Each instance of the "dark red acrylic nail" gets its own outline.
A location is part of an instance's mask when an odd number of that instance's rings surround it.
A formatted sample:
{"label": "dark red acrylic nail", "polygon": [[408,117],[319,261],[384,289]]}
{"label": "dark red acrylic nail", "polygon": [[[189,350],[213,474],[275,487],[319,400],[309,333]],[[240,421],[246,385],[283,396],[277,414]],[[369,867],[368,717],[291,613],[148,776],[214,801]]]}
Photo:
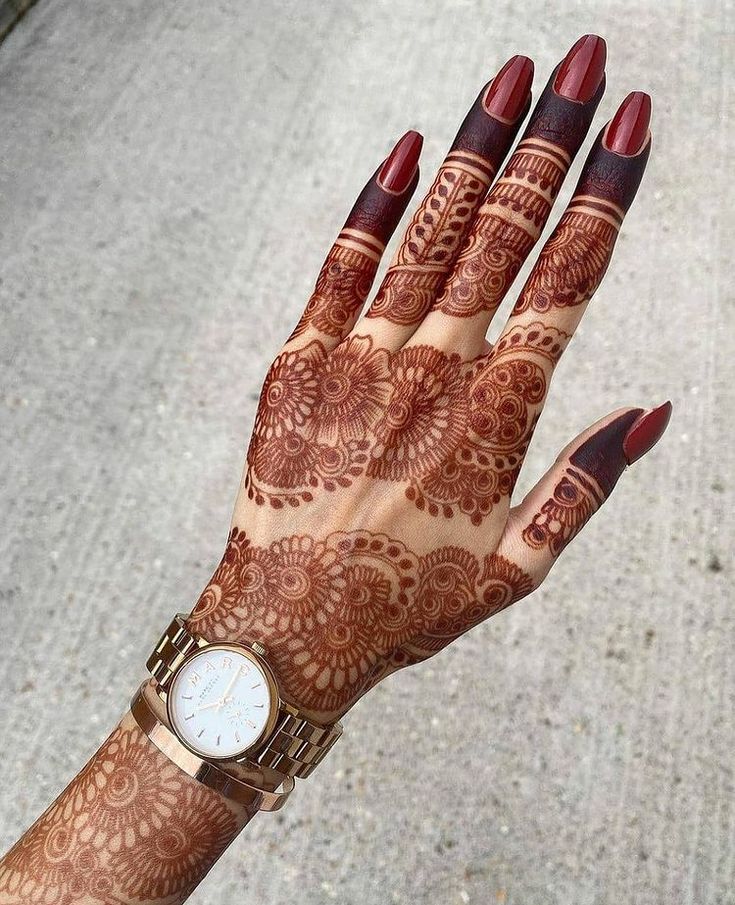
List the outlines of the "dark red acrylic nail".
{"label": "dark red acrylic nail", "polygon": [[641,415],[630,428],[623,442],[623,448],[626,459],[629,465],[634,463],[649,451],[660,439],[664,433],[669,423],[672,411],[672,403],[668,401],[661,406]]}
{"label": "dark red acrylic nail", "polygon": [[527,106],[534,73],[534,63],[528,58],[521,55],[515,55],[501,69],[493,80],[485,98],[484,106],[487,113],[507,123],[515,122]]}
{"label": "dark red acrylic nail", "polygon": [[595,95],[604,75],[606,59],[606,45],[604,40],[596,35],[585,35],[578,40],[569,51],[559,67],[554,83],[554,90],[558,95],[580,103],[587,103]]}
{"label": "dark red acrylic nail", "polygon": [[421,134],[411,129],[400,139],[382,165],[378,178],[379,185],[385,190],[399,194],[405,191],[411,183],[417,171],[419,158],[423,142],[423,138]]}
{"label": "dark red acrylic nail", "polygon": [[651,99],[647,93],[635,91],[629,94],[620,106],[607,128],[603,144],[609,151],[626,156],[635,156],[642,150],[647,139],[651,116]]}

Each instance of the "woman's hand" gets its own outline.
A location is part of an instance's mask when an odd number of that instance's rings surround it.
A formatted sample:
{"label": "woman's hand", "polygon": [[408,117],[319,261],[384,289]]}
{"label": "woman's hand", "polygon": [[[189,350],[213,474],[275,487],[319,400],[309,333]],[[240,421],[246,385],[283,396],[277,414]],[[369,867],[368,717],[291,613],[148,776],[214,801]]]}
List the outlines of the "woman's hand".
{"label": "woman's hand", "polygon": [[649,412],[630,407],[608,415],[573,441],[524,500],[511,507],[511,497],[554,371],[608,265],[622,220],[636,193],[650,151],[650,99],[639,91],[629,95],[594,144],[571,202],[538,259],[495,346],[484,339],[495,312],[540,235],[569,166],[585,138],[604,90],[605,43],[588,35],[578,41],[552,75],[507,166],[490,189],[530,104],[533,63],[515,56],[480,93],[406,234],[374,300],[360,319],[383,250],[417,186],[421,136],[407,132],[364,188],[327,258],[302,318],[266,376],[225,556],[190,617],[190,627],[211,640],[257,640],[266,645],[285,697],[320,721],[332,722],[385,675],[436,653],[467,630],[532,591],[543,580],[560,552],[606,499],[624,469],[660,439],[670,416],[669,403]]}

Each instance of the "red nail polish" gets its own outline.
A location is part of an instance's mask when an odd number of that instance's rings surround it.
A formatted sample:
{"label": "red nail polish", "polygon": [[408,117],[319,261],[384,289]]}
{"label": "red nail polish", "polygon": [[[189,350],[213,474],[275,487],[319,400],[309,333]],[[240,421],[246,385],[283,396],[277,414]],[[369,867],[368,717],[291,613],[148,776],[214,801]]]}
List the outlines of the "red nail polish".
{"label": "red nail polish", "polygon": [[623,442],[623,450],[627,461],[630,466],[648,452],[660,439],[664,433],[669,423],[672,411],[672,403],[668,401],[661,406],[641,415],[633,424],[626,435]]}
{"label": "red nail polish", "polygon": [[516,121],[526,107],[529,97],[534,71],[534,63],[528,58],[521,55],[515,55],[505,64],[494,78],[485,97],[484,106],[487,113],[510,124]]}
{"label": "red nail polish", "polygon": [[423,138],[421,134],[415,131],[408,131],[397,143],[383,164],[378,177],[378,184],[387,191],[399,194],[405,191],[410,184],[417,170],[419,158],[423,142]]}
{"label": "red nail polish", "polygon": [[557,73],[554,83],[554,90],[558,95],[580,103],[586,103],[593,97],[598,89],[604,75],[606,59],[606,43],[601,37],[594,35],[585,35],[578,40],[568,52]]}
{"label": "red nail polish", "polygon": [[642,150],[647,140],[651,114],[651,99],[647,93],[635,91],[629,94],[620,106],[607,128],[603,142],[604,146],[610,151],[625,156],[635,156]]}

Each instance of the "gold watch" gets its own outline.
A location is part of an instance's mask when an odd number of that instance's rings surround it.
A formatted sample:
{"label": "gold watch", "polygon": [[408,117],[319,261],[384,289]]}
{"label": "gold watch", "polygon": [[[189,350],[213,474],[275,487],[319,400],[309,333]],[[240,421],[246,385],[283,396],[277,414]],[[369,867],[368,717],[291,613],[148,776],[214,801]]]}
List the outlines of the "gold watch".
{"label": "gold watch", "polygon": [[186,628],[186,614],[177,614],[155,647],[147,662],[157,694],[165,704],[167,727],[184,747],[202,761],[220,769],[227,764],[241,764],[256,770],[268,769],[287,779],[304,778],[310,775],[343,732],[340,722],[327,726],[316,724],[280,697],[277,681],[268,663],[266,649],[258,643],[210,642]]}

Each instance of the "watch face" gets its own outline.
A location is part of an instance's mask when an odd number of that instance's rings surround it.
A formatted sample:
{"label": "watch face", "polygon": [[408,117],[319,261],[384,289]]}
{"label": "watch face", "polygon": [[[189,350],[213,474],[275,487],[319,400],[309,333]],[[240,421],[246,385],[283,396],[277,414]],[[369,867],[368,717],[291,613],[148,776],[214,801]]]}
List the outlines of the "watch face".
{"label": "watch face", "polygon": [[181,739],[188,747],[201,756],[209,758],[234,758],[251,747],[262,737],[270,722],[273,700],[271,681],[255,656],[246,651],[230,646],[210,645],[188,658],[176,672],[168,696],[168,711],[172,726]]}

